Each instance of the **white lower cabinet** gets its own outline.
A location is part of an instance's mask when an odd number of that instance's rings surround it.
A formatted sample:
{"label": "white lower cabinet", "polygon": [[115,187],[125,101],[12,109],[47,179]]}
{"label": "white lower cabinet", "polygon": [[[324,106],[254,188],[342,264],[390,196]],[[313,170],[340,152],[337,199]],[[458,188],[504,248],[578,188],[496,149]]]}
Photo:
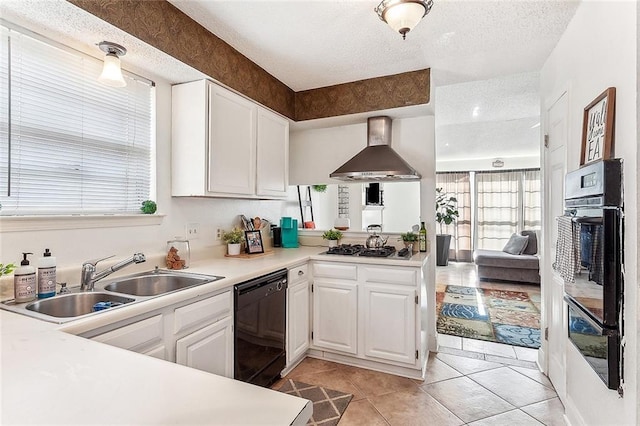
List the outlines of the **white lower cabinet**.
{"label": "white lower cabinet", "polygon": [[413,369],[420,369],[419,350],[420,334],[419,309],[420,267],[384,266],[364,264],[352,264],[341,262],[315,262],[313,266],[313,349],[332,352],[357,358],[366,362],[389,363]]}
{"label": "white lower cabinet", "polygon": [[415,301],[416,293],[415,289],[392,285],[364,285],[363,290],[363,308],[364,356],[373,357],[405,363],[414,363],[416,358],[416,338],[415,334],[416,306]]}
{"label": "white lower cabinet", "polygon": [[233,351],[229,349],[233,348],[233,324],[232,319],[230,316],[190,334],[176,341],[176,363],[227,377],[233,377]]}
{"label": "white lower cabinet", "polygon": [[190,303],[169,306],[161,309],[153,316],[140,320],[133,319],[131,323],[116,328],[104,327],[109,331],[98,329],[82,334],[96,341],[213,373],[233,378],[233,299],[231,291],[226,292]]}
{"label": "white lower cabinet", "polygon": [[308,279],[302,282],[288,287],[288,323],[287,346],[287,365],[290,365],[305,354],[310,344],[310,310],[309,306],[310,300],[310,291]]}
{"label": "white lower cabinet", "polygon": [[358,288],[355,283],[347,282],[338,282],[315,277],[313,287],[313,342],[315,346],[353,354],[357,354],[357,312]]}
{"label": "white lower cabinet", "polygon": [[113,330],[96,336],[91,339],[93,340],[113,346],[152,356],[161,359],[167,359],[164,341],[164,327],[163,316],[160,314]]}

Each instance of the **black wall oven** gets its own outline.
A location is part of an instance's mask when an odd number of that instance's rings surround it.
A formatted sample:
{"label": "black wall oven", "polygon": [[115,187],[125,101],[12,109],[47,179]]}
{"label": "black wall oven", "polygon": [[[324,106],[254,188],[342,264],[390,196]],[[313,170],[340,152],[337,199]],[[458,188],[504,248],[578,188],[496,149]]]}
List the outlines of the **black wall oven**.
{"label": "black wall oven", "polygon": [[567,174],[565,181],[565,203],[566,215],[571,217],[573,234],[572,257],[574,268],[573,279],[565,280],[565,299],[568,304],[568,335],[570,340],[581,353],[609,389],[619,389],[622,368],[620,343],[622,331],[623,281],[622,273],[623,255],[622,165],[619,158],[595,162]]}
{"label": "black wall oven", "polygon": [[287,270],[281,270],[234,286],[235,298],[234,341],[234,375],[235,379],[267,387],[278,379],[286,363],[285,339]]}

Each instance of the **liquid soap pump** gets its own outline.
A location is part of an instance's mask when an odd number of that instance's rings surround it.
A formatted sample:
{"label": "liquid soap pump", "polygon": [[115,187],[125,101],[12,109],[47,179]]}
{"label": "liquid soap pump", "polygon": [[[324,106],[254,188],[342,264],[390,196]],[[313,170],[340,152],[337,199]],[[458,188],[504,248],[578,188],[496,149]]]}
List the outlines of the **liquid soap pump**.
{"label": "liquid soap pump", "polygon": [[56,258],[52,256],[52,254],[47,247],[43,255],[38,261],[37,294],[38,299],[41,299],[55,296],[56,286]]}
{"label": "liquid soap pump", "polygon": [[33,301],[36,297],[36,273],[35,268],[31,266],[27,256],[34,253],[29,253],[23,252],[23,259],[20,265],[22,265],[14,270],[14,297],[16,303],[23,303]]}

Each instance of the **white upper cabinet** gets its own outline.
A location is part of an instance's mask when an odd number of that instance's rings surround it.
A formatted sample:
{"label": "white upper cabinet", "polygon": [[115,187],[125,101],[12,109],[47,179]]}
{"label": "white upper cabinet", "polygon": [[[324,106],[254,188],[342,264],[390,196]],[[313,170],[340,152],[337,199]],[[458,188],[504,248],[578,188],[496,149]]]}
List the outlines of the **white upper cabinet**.
{"label": "white upper cabinet", "polygon": [[263,108],[259,108],[257,115],[257,169],[256,194],[260,196],[286,197],[287,193],[289,168],[289,124],[287,120]]}
{"label": "white upper cabinet", "polygon": [[257,106],[244,98],[213,84],[209,84],[209,127],[208,150],[208,192],[253,195],[255,191],[256,161],[256,122]]}
{"label": "white upper cabinet", "polygon": [[172,91],[172,195],[250,198],[285,198],[288,186],[289,123],[286,119],[233,92],[206,80],[202,80],[173,86]]}

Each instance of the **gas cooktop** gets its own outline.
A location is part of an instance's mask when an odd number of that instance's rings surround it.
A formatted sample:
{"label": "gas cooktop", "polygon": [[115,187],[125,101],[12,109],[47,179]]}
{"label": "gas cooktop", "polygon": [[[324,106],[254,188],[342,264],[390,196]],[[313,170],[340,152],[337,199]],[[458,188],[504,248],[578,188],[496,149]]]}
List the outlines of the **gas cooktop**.
{"label": "gas cooktop", "polygon": [[[365,246],[358,244],[344,244],[334,247],[330,247],[326,254],[337,255],[352,256],[375,257],[386,257],[393,256],[396,252],[396,248],[392,246],[386,246],[379,248],[366,248]],[[401,257],[410,257],[410,253],[404,249],[397,253]]]}

